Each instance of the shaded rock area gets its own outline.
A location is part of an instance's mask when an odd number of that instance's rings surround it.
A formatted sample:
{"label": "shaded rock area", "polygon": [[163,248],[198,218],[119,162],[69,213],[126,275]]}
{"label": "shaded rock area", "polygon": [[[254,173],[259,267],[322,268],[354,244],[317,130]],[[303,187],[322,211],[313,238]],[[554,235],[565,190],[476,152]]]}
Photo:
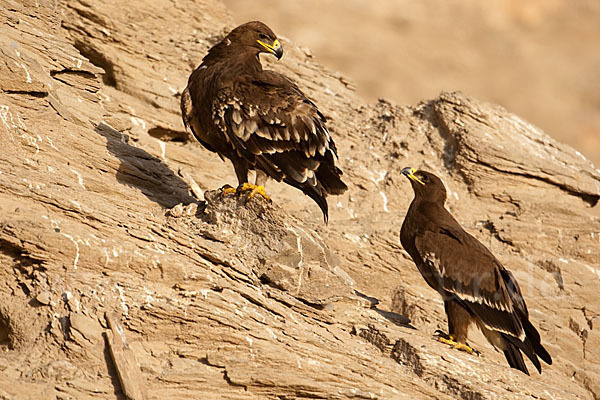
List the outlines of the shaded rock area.
{"label": "shaded rock area", "polygon": [[[265,58],[265,64],[292,77],[320,107],[337,142],[348,193],[330,199],[330,223],[324,226],[319,208],[296,189],[271,182],[266,189],[274,202],[223,195],[216,189],[235,180],[232,167],[190,140],[179,118],[178,95],[206,50],[233,25],[220,1],[133,2],[4,2],[1,16],[0,133],[4,146],[0,163],[0,397],[10,399],[69,399],[151,398],[296,399],[487,398],[592,399],[600,397],[600,209],[600,172],[579,154],[501,108],[453,92],[408,108],[381,101],[370,106],[354,95],[345,78],[318,65],[309,53],[283,38],[286,55],[279,63]],[[449,191],[448,207],[464,226],[496,254],[519,280],[532,317],[555,364],[529,377],[508,368],[504,356],[494,351],[474,329],[471,343],[483,353],[478,358],[453,350],[431,338],[433,331],[446,328],[441,299],[425,283],[399,244],[399,229],[413,194],[399,170],[408,165],[429,170],[443,177]]]}

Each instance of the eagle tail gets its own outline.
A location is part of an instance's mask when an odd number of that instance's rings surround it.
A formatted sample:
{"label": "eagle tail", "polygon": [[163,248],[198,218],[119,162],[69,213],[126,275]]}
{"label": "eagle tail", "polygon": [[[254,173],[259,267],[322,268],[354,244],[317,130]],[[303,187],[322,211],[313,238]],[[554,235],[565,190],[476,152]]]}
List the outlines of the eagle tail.
{"label": "eagle tail", "polygon": [[323,214],[325,224],[328,223],[328,204],[326,200],[326,196],[322,189],[323,188],[316,188],[311,186],[309,190],[302,190],[317,203]]}
{"label": "eagle tail", "polygon": [[343,194],[348,188],[346,184],[341,180],[340,176],[342,173],[342,171],[334,165],[331,165],[327,163],[322,163],[317,170],[315,174],[317,179],[322,186],[325,191],[329,194],[338,195]]}
{"label": "eagle tail", "polygon": [[[328,223],[328,205],[326,200],[327,192],[318,177],[318,172],[317,170],[312,178],[308,178],[306,174],[311,168],[313,161],[306,159],[300,153],[294,152],[286,152],[273,154],[267,157],[263,156],[256,157],[256,161],[267,175],[279,181],[283,180],[286,183],[298,189],[315,201],[320,208],[323,214],[325,223]],[[302,169],[305,173],[301,173]]]}
{"label": "eagle tail", "polygon": [[[537,369],[540,374],[541,372],[541,365],[538,358],[530,339],[526,337],[525,341],[521,341],[517,338],[513,336],[506,334],[502,334],[508,349],[514,349],[513,353],[521,351],[528,357]],[[516,368],[528,374],[526,367],[525,370],[518,367],[514,367],[511,363],[511,367]],[[522,362],[522,357],[519,352],[519,356]],[[507,358],[510,365],[510,360]]]}
{"label": "eagle tail", "polygon": [[535,327],[532,325],[528,319],[525,318],[521,320],[526,336],[526,341],[530,341],[530,342],[535,354],[541,358],[546,364],[551,365],[552,363],[552,359],[550,355],[541,343],[541,339],[539,334]]}
{"label": "eagle tail", "polygon": [[504,350],[504,354],[508,363],[511,367],[519,370],[528,375],[529,373],[522,356],[521,352],[518,347],[513,344],[509,341],[505,339],[506,346],[506,350]]}
{"label": "eagle tail", "polygon": [[316,202],[323,214],[325,223],[329,222],[328,221],[328,204],[326,198],[326,192],[324,192],[323,187],[318,183],[314,186],[307,182],[300,183],[286,176],[283,180],[287,183],[301,190],[304,194],[309,196],[312,200]]}

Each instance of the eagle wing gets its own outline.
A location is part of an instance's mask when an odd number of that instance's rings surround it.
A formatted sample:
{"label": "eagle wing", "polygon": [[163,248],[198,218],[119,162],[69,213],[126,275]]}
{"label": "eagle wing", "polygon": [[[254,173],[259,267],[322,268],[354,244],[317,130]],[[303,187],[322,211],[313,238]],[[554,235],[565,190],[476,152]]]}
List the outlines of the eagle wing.
{"label": "eagle wing", "polygon": [[489,329],[507,334],[524,341],[525,335],[520,316],[524,316],[527,320],[527,310],[518,285],[513,277],[487,249],[473,237],[462,230],[441,227],[434,231],[427,231],[417,237],[415,243],[419,255],[428,268],[424,269],[431,271],[434,276],[430,278],[437,281],[440,288],[457,298],[468,309]]}
{"label": "eagle wing", "polygon": [[295,84],[284,76],[270,71],[263,71],[258,78],[254,76],[241,77],[234,85],[221,89],[213,105],[213,120],[242,157],[250,158],[288,152],[300,153],[307,159],[323,156],[329,151],[336,152],[335,146],[325,126],[325,119],[314,104],[302,94]]}
{"label": "eagle wing", "polygon": [[325,125],[325,119],[314,103],[305,96],[292,81],[280,74],[272,71],[262,71],[258,74],[242,75],[231,84],[220,89],[212,107],[213,121],[239,156],[278,181],[282,180],[300,189],[315,200],[326,214],[325,194],[342,194],[348,188],[340,179],[341,172],[335,165],[336,147]]}

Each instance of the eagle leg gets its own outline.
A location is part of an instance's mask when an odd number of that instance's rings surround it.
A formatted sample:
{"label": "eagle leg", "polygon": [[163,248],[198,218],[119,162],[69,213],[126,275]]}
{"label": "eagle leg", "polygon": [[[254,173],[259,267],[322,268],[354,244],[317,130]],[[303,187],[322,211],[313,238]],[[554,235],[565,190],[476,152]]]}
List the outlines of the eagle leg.
{"label": "eagle leg", "polygon": [[440,330],[435,330],[434,336],[438,342],[444,343],[450,346],[455,349],[466,352],[470,354],[479,356],[480,352],[474,349],[467,343],[462,343],[456,342],[454,335],[449,335],[445,333]]}
{"label": "eagle leg", "polygon": [[265,186],[265,184],[267,181],[268,175],[264,172],[262,170],[256,169],[255,185],[260,186]]}
{"label": "eagle leg", "polygon": [[268,201],[271,202],[271,198],[267,195],[263,186],[261,185],[255,185],[248,183],[244,183],[242,186],[238,187],[237,192],[239,194],[246,192],[250,192],[246,196],[246,202],[259,193],[263,197]]}

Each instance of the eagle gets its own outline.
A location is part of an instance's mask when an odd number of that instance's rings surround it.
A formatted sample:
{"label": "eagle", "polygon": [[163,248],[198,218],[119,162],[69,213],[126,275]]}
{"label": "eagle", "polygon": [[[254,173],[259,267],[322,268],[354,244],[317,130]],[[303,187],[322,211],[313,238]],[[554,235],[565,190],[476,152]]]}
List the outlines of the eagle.
{"label": "eagle", "polygon": [[[224,189],[225,193],[246,193],[248,199],[258,193],[268,199],[263,186],[268,177],[284,182],[300,190],[316,202],[322,211],[326,223],[328,219],[327,194],[339,195],[347,191],[347,186],[341,179],[342,172],[335,164],[337,157],[336,146],[326,126],[326,120],[313,101],[306,97],[294,82],[278,72],[263,69],[259,57],[260,53],[269,53],[280,59],[283,54],[283,48],[273,31],[262,22],[252,21],[239,26],[234,29],[208,51],[199,67],[193,71],[181,96],[181,109],[184,125],[205,148],[232,162],[238,181],[238,187]],[[251,169],[256,171],[255,185],[248,183],[248,174]]]}
{"label": "eagle", "polygon": [[401,244],[411,257],[428,285],[440,293],[443,299],[448,323],[448,334],[436,330],[438,340],[471,354],[480,354],[466,343],[470,323],[475,323],[495,349],[503,352],[509,365],[529,375],[522,353],[526,355],[541,374],[541,366],[538,357],[550,366],[553,360],[541,343],[540,335],[530,321],[526,304],[516,279],[488,249],[474,237],[465,231],[456,220],[445,208],[446,190],[440,178],[429,172],[407,167],[401,173],[409,179],[415,195],[404,220],[400,234]]}

